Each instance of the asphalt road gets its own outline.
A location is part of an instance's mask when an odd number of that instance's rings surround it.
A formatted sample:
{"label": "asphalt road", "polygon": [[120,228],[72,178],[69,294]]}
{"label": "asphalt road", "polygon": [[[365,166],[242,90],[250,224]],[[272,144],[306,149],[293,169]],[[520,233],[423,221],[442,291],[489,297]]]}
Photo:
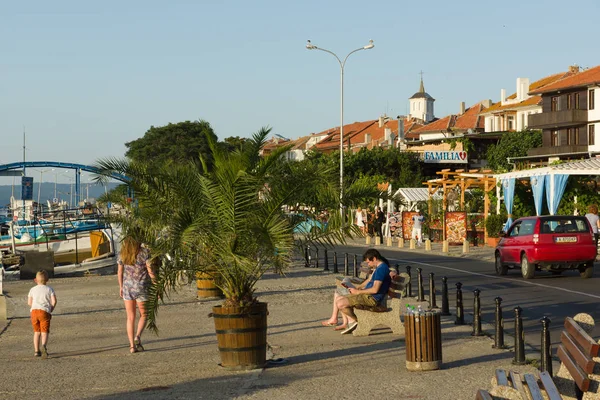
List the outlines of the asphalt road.
{"label": "asphalt road", "polygon": [[[582,312],[590,314],[597,321],[592,336],[597,339],[600,335],[600,265],[596,264],[596,270],[592,279],[581,279],[577,270],[566,271],[561,275],[555,276],[548,272],[536,272],[535,279],[523,280],[519,269],[509,270],[508,275],[499,277],[495,274],[493,262],[467,258],[441,256],[431,253],[419,253],[403,251],[389,247],[383,247],[381,252],[393,264],[398,263],[402,272],[407,264],[412,267],[412,281],[413,295],[417,296],[416,268],[422,268],[425,296],[429,293],[429,273],[434,272],[436,281],[437,305],[441,306],[442,276],[448,277],[450,312],[455,315],[456,282],[462,282],[464,310],[468,320],[472,319],[474,290],[479,288],[482,308],[482,320],[494,325],[495,317],[495,297],[502,297],[505,335],[514,336],[514,308],[518,306],[522,308],[522,312],[526,343],[539,350],[541,337],[541,317],[546,316],[552,321],[550,325],[552,346],[554,355],[560,340],[560,335],[565,317]],[[359,262],[366,246],[337,246],[338,256],[342,253],[358,254]],[[340,271],[343,275],[343,260],[338,260]],[[332,257],[331,252],[329,257],[330,270],[332,267]],[[352,269],[352,256],[349,263]]]}

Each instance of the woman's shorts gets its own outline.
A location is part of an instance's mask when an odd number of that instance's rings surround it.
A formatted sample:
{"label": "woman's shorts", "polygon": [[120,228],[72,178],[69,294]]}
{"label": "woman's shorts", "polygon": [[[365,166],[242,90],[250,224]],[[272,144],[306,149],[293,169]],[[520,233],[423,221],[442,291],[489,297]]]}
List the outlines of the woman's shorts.
{"label": "woman's shorts", "polygon": [[52,315],[43,310],[35,309],[31,311],[31,321],[33,328],[34,332],[49,333],[50,327],[50,322]]}

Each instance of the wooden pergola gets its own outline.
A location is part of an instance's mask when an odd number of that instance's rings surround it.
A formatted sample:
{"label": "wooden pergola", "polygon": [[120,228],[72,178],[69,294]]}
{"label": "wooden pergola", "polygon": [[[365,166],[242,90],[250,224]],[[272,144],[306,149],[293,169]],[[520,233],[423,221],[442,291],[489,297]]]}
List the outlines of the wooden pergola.
{"label": "wooden pergola", "polygon": [[[429,215],[432,215],[432,197],[438,190],[442,189],[442,204],[444,212],[443,217],[443,239],[446,240],[445,233],[445,212],[447,209],[447,198],[449,191],[457,187],[461,189],[460,207],[464,209],[465,191],[470,188],[481,188],[484,192],[484,214],[486,218],[489,212],[489,192],[496,189],[497,179],[492,175],[491,170],[482,170],[472,169],[467,171],[463,169],[459,169],[452,171],[449,169],[444,169],[435,173],[441,177],[422,183],[427,186],[429,195],[428,204]],[[487,230],[484,224],[484,240],[487,240]]]}

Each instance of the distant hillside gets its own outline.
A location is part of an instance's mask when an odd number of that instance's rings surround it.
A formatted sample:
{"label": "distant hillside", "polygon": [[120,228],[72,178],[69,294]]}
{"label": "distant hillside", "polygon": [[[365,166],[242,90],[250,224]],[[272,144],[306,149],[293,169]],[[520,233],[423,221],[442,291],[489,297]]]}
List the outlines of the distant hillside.
{"label": "distant hillside", "polygon": [[[75,187],[71,188],[71,184],[64,184],[58,183],[56,186],[56,198],[70,202],[72,198],[75,204]],[[81,184],[81,193],[80,195],[82,199],[88,198],[88,192],[89,194],[89,198],[97,198],[105,192],[105,187],[98,185],[93,185]],[[41,202],[45,202],[47,200],[52,200],[55,196],[55,184],[47,182],[42,183],[39,197]],[[12,185],[0,185],[0,207],[10,203],[10,198],[13,191]],[[20,185],[14,185],[14,196],[17,200],[21,198],[21,189]],[[39,184],[34,182],[33,193],[33,199],[37,201]],[[109,183],[106,187],[106,191],[111,190],[119,184],[115,183]],[[71,197],[71,190],[73,190],[73,194]]]}

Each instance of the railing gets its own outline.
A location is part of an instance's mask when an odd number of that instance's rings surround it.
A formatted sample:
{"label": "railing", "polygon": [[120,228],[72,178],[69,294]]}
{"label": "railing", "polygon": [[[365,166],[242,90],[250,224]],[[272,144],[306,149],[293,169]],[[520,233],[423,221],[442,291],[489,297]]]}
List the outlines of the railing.
{"label": "railing", "polygon": [[574,109],[570,110],[547,112],[528,115],[528,127],[532,129],[551,128],[555,128],[573,125],[583,124],[587,123],[588,117],[588,110]]}

